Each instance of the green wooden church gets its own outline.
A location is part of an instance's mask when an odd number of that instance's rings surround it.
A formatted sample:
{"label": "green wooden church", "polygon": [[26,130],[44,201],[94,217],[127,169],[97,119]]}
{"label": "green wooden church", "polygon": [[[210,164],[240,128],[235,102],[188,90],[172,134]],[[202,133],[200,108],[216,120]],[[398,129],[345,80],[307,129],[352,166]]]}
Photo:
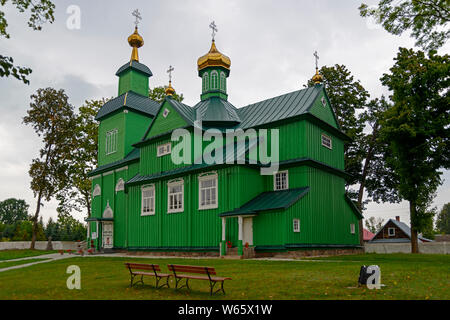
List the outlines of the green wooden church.
{"label": "green wooden church", "polygon": [[[100,251],[120,250],[157,252],[161,254],[196,255],[234,255],[249,257],[278,254],[297,255],[353,251],[360,249],[359,224],[362,215],[345,193],[344,144],[350,139],[341,132],[317,68],[313,78],[314,86],[238,108],[229,101],[227,82],[230,75],[231,60],[217,49],[214,38],[209,52],[198,59],[198,74],[202,81],[202,94],[196,106],[189,106],[173,99],[174,90],[170,80],[163,103],[157,103],[149,98],[149,79],[153,74],[147,66],[139,62],[138,49],[144,44],[137,27],[128,40],[132,50],[131,59],[117,70],[119,81],[118,96],[105,104],[95,117],[99,121],[98,142],[98,167],[89,174],[92,184],[92,213],[88,220],[88,242]],[[251,157],[254,144],[247,138],[241,146],[233,139],[224,143],[233,151],[232,158],[225,161],[206,161],[202,156],[209,148],[211,156],[220,154],[218,148],[211,147],[212,142],[201,138],[202,134],[213,127],[216,133],[232,130],[253,131],[257,133],[257,141],[261,141],[261,133],[277,131],[278,146],[277,170],[271,174],[263,174],[261,169],[268,166],[258,157]],[[177,130],[183,132],[183,150],[180,154],[185,161],[181,163],[175,161],[173,156],[178,146],[172,135]],[[276,137],[272,135],[264,138],[271,143]]]}

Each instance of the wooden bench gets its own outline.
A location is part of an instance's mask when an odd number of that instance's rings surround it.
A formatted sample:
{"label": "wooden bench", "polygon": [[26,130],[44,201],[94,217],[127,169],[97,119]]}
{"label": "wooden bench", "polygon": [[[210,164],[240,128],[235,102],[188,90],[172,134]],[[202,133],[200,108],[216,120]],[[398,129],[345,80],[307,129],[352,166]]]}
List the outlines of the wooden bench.
{"label": "wooden bench", "polygon": [[[160,289],[165,286],[169,287],[169,279],[172,274],[162,273],[159,265],[151,264],[126,263],[125,263],[126,268],[129,270],[131,279],[130,280],[130,287],[133,287],[135,284],[140,283],[144,284],[143,277],[148,276],[155,277],[156,281],[156,288]],[[166,278],[166,282],[159,287],[159,281],[164,278]],[[138,282],[133,283],[135,276],[140,276],[141,278]]]}
{"label": "wooden bench", "polygon": [[[210,295],[216,294],[221,290],[225,295],[225,291],[223,287],[225,280],[233,280],[228,277],[217,277],[215,269],[211,267],[197,266],[191,266],[177,265],[170,264],[168,267],[169,271],[172,271],[176,282],[176,289],[179,289],[185,287],[190,291],[189,284],[189,279],[200,280],[208,280],[210,285]],[[217,282],[221,282],[221,288],[214,292],[214,287]],[[178,286],[182,279],[186,279],[185,284],[179,287]],[[202,277],[200,274],[207,275]],[[197,275],[191,275],[195,273]]]}

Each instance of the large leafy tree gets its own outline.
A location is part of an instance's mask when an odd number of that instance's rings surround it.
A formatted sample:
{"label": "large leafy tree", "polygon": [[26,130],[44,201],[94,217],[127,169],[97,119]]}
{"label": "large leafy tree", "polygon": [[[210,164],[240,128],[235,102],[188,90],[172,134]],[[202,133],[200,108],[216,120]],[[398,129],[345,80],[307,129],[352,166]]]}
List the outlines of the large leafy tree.
{"label": "large leafy tree", "polygon": [[[157,87],[152,88],[154,89],[149,88],[149,98],[159,103],[163,101],[166,96],[165,90],[167,89],[167,86],[159,86]],[[180,94],[174,93],[172,97],[175,100],[181,102],[185,99],[182,93]]]}
{"label": "large leafy tree", "polygon": [[361,17],[373,17],[383,26],[385,30],[395,35],[400,35],[406,31],[411,31],[411,35],[416,39],[416,45],[428,50],[432,50],[441,47],[450,36],[448,25],[450,21],[450,8],[448,0],[380,0],[376,9],[363,3],[359,8]]}
{"label": "large leafy tree", "polygon": [[36,206],[36,210],[32,218],[33,224],[33,235],[30,249],[34,249],[40,211],[43,201],[48,201],[52,198],[70,182],[68,172],[70,155],[72,151],[72,147],[75,143],[73,132],[76,122],[73,106],[69,104],[67,96],[62,89],[58,90],[51,88],[38,89],[36,93],[31,96],[30,108],[23,120],[24,123],[32,126],[36,133],[42,140],[42,147],[37,158],[33,159],[30,168],[29,172],[31,179],[31,187],[37,200]]}
{"label": "large leafy tree", "polygon": [[[52,23],[54,20],[54,12],[55,6],[50,0],[0,0],[0,6],[4,6],[9,2],[21,13],[29,12],[30,16],[28,22],[28,26],[34,30],[41,30],[44,23],[48,22]],[[31,68],[16,66],[12,57],[4,56],[0,54],[0,77],[5,77],[12,76],[24,82],[25,84],[29,84],[27,77],[32,71]],[[10,35],[7,30],[8,24],[5,14],[1,9],[0,11],[0,37],[10,38]]]}
{"label": "large leafy tree", "polygon": [[418,243],[417,234],[424,229],[429,222],[430,217],[426,207],[431,203],[437,188],[441,183],[441,174],[440,169],[450,167],[450,99],[449,86],[450,82],[449,55],[439,56],[433,50],[427,56],[421,51],[416,52],[411,49],[400,48],[393,66],[388,74],[384,74],[380,81],[392,91],[393,106],[386,111],[381,122],[381,135],[383,140],[389,144],[390,152],[386,160],[387,166],[391,168],[397,179],[395,187],[400,197],[409,201],[411,226],[411,245],[413,254],[418,252]]}
{"label": "large leafy tree", "polygon": [[450,203],[446,203],[443,207],[439,214],[438,214],[436,222],[436,227],[438,232],[446,234],[450,234]]}
{"label": "large leafy tree", "polygon": [[28,218],[28,212],[29,206],[25,200],[21,200],[13,198],[11,198],[0,202],[0,222],[4,224],[14,224],[15,222],[27,220]]}
{"label": "large leafy tree", "polygon": [[76,119],[75,127],[71,130],[74,137],[74,142],[69,160],[68,176],[70,181],[63,189],[59,191],[56,197],[59,201],[58,211],[67,213],[73,210],[78,211],[86,210],[89,218],[91,214],[91,183],[88,177],[88,173],[96,168],[97,164],[98,130],[98,123],[95,118],[99,110],[108,100],[104,99],[85,101],[84,105],[80,107]]}

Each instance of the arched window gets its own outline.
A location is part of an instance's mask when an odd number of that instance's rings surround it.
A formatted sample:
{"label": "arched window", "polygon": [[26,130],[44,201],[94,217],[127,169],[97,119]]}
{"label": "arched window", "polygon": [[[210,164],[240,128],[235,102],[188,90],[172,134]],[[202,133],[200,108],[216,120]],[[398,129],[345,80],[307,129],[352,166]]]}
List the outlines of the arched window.
{"label": "arched window", "polygon": [[109,219],[113,218],[113,211],[110,206],[109,204],[109,200],[108,199],[107,205],[103,213],[103,218],[105,218]]}
{"label": "arched window", "polygon": [[211,74],[211,89],[219,89],[218,83],[219,81],[218,76],[218,72],[216,71],[212,71]]}
{"label": "arched window", "polygon": [[220,77],[220,89],[224,92],[226,92],[226,76],[224,72],[221,72]]}
{"label": "arched window", "polygon": [[124,184],[125,184],[123,179],[121,178],[120,178],[117,183],[115,189],[116,192],[123,191],[124,191]]}
{"label": "arched window", "polygon": [[203,76],[203,92],[205,92],[209,90],[209,76],[207,72],[205,72]]}
{"label": "arched window", "polygon": [[96,184],[93,191],[93,197],[100,196],[101,194],[101,189],[99,185],[97,184]]}

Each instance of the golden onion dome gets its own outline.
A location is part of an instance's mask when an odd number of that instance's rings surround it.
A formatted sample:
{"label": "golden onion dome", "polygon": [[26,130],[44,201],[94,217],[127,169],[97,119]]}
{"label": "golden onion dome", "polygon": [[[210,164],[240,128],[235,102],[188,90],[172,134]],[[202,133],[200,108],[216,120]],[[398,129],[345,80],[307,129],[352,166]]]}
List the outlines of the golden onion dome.
{"label": "golden onion dome", "polygon": [[313,77],[312,80],[315,84],[319,84],[323,82],[323,76],[319,73],[318,69],[316,69],[316,73]]}
{"label": "golden onion dome", "polygon": [[128,37],[128,42],[131,47],[133,47],[132,56],[131,55],[131,60],[139,61],[138,52],[138,48],[142,47],[144,45],[144,41],[141,35],[139,35],[137,26],[136,25],[134,33]]}
{"label": "golden onion dome", "polygon": [[165,92],[167,96],[171,96],[175,93],[175,89],[172,87],[171,82],[170,80],[169,85],[165,90]]}
{"label": "golden onion dome", "polygon": [[216,47],[215,42],[213,39],[210,51],[205,55],[199,58],[198,61],[198,69],[199,71],[205,69],[203,68],[212,67],[223,67],[228,70],[230,70],[231,62],[230,58],[223,54],[219,52],[217,48]]}

